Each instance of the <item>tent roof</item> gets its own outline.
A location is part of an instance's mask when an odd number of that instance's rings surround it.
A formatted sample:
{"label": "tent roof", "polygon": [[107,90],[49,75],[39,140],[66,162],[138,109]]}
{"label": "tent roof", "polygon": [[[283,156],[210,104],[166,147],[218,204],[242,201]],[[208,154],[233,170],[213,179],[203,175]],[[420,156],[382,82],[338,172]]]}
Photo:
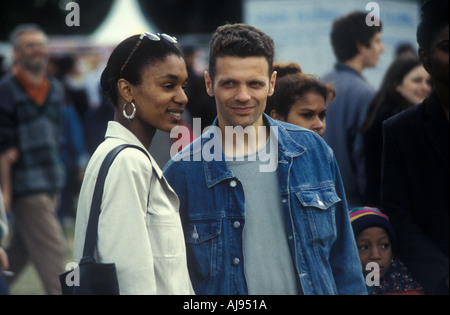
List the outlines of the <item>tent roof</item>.
{"label": "tent roof", "polygon": [[91,34],[90,39],[92,41],[97,45],[102,46],[115,46],[123,40],[130,36],[143,33],[144,32],[157,32],[157,28],[145,17],[137,0],[115,0],[108,15],[99,27]]}

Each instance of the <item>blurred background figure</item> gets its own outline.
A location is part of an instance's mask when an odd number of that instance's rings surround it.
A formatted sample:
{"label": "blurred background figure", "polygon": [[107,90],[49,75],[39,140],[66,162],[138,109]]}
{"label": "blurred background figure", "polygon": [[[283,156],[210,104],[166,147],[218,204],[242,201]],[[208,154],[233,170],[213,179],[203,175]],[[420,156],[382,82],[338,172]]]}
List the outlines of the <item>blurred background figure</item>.
{"label": "blurred background figure", "polygon": [[108,122],[114,120],[114,108],[105,98],[101,90],[100,81],[101,73],[103,69],[103,65],[101,63],[101,58],[99,54],[94,53],[90,56],[89,64],[86,70],[84,81],[84,90],[86,91],[87,103],[86,109],[83,115],[81,116],[84,129],[86,150],[91,157],[94,152],[100,143],[104,142],[104,137],[107,127]]}
{"label": "blurred background figure", "polygon": [[402,57],[412,57],[412,58],[416,57],[418,58],[419,57],[417,51],[417,50],[412,44],[408,43],[402,43],[398,45],[397,46],[395,49],[394,59],[396,59]]}
{"label": "blurred background figure", "polygon": [[[217,111],[214,99],[207,94],[203,73],[199,74],[196,69],[195,64],[200,50],[194,46],[187,46],[183,48],[184,54],[189,77],[189,82],[186,88],[186,94],[189,100],[186,109],[189,111],[193,118],[201,118],[201,130],[211,125],[216,117]],[[192,122],[188,122],[191,126],[192,126]]]}
{"label": "blurred background figure", "polygon": [[370,104],[368,110],[366,118],[361,127],[361,132],[364,138],[364,147],[366,166],[366,190],[364,196],[364,204],[369,204],[378,207],[380,206],[381,168],[382,144],[383,146],[382,133],[382,125],[383,121],[396,114],[412,106],[422,102],[431,92],[430,76],[426,71],[418,57],[409,57],[409,55],[400,57],[393,62],[386,74],[381,87]]}
{"label": "blurred background figure", "polygon": [[384,48],[381,39],[382,24],[379,20],[379,26],[367,26],[366,21],[367,12],[358,11],[339,18],[333,24],[331,34],[331,40],[334,52],[338,62],[333,70],[324,76],[323,80],[334,84],[336,89],[336,98],[328,107],[327,131],[323,137],[333,150],[337,159],[346,191],[349,208],[361,204],[365,186],[364,151],[362,138],[358,134],[358,130],[365,117],[367,108],[375,93],[374,89],[368,84],[362,74],[363,69],[376,67]]}
{"label": "blurred background figure", "polygon": [[[65,95],[63,85],[53,77],[47,75],[46,69],[48,61],[47,36],[38,25],[20,25],[12,32],[11,39],[14,50],[14,72],[3,79],[0,84],[0,157],[0,183],[3,191],[6,211],[12,211],[13,219],[12,240],[7,248],[11,270],[17,276],[23,269],[28,261],[32,261],[43,283],[47,294],[60,294],[61,290],[58,275],[63,272],[66,256],[66,247],[62,228],[56,214],[60,193],[63,187],[65,173],[60,154],[64,139],[64,117]],[[16,156],[11,159],[11,153]]]}
{"label": "blurred background figure", "polygon": [[75,57],[71,56],[64,56],[59,58],[51,58],[49,64],[48,71],[63,83],[65,91],[65,99],[66,103],[64,109],[65,113],[64,132],[64,145],[61,151],[61,158],[64,164],[66,174],[64,187],[62,191],[57,213],[60,220],[64,228],[67,223],[72,224],[75,219],[76,211],[76,203],[86,167],[89,159],[89,155],[86,149],[85,142],[85,137],[82,118],[86,114],[88,107],[86,92],[83,87],[82,80],[78,79],[80,75],[76,69]]}
{"label": "blurred background figure", "polygon": [[422,19],[417,30],[417,41],[419,45],[419,55],[426,71],[430,74],[433,88],[431,94],[423,102],[404,111],[390,118],[383,123],[383,143],[381,199],[382,207],[390,217],[398,239],[400,257],[412,274],[425,288],[427,294],[449,294],[449,170],[449,50],[449,0],[426,0],[422,8]]}
{"label": "blurred background figure", "polygon": [[318,135],[323,136],[326,130],[326,106],[335,98],[335,89],[329,84],[323,83],[313,76],[303,73],[300,66],[294,63],[287,64],[275,63],[274,69],[277,73],[277,79],[274,94],[268,98],[267,106],[265,112],[273,118],[303,127],[311,130],[317,133]]}

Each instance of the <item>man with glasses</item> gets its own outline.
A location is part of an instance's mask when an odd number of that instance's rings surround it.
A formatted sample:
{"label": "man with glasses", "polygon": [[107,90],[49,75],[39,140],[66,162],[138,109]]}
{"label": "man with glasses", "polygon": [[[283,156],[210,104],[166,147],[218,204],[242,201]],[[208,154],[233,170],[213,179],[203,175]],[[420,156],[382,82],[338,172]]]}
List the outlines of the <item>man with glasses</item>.
{"label": "man with glasses", "polygon": [[29,260],[33,262],[42,281],[47,294],[61,294],[58,275],[63,271],[66,251],[64,234],[55,213],[58,203],[58,196],[64,184],[64,169],[60,156],[60,150],[63,143],[64,105],[64,90],[60,83],[46,74],[48,57],[47,48],[47,37],[39,27],[34,25],[22,25],[15,29],[11,37],[14,50],[14,73],[5,77],[0,86],[0,180],[6,211],[12,211],[14,216],[14,225],[12,237],[8,251],[11,271],[17,276]]}
{"label": "man with glasses", "polygon": [[[264,113],[268,96],[273,94],[277,74],[273,72],[274,42],[268,35],[250,25],[234,24],[219,27],[211,39],[209,71],[205,73],[206,87],[209,95],[216,98],[218,117],[210,130],[177,155],[166,165],[165,176],[180,198],[180,212],[187,244],[188,266],[195,294],[241,295],[310,294],[366,294],[358,255],[349,220],[345,198],[337,164],[331,151],[322,139],[314,133],[300,127],[273,120]],[[266,167],[267,158],[277,161],[274,169]],[[211,160],[211,151],[216,151]]]}

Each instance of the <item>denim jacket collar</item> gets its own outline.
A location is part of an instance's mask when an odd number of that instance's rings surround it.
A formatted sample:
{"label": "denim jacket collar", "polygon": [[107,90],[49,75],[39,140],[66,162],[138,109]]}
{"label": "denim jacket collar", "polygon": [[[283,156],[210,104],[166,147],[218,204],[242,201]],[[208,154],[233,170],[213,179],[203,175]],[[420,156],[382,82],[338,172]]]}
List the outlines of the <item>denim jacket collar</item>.
{"label": "denim jacket collar", "polygon": [[[278,132],[277,140],[278,142],[278,163],[302,155],[306,150],[306,148],[297,143],[289,134],[286,129],[298,130],[300,127],[274,120],[264,113],[263,117],[267,126],[277,128]],[[210,188],[227,179],[230,179],[235,177],[228,165],[225,159],[223,151],[221,153],[222,159],[218,161],[215,160],[209,161],[202,159],[204,165],[205,177],[208,188]],[[218,125],[218,118],[216,118],[212,125],[213,128],[210,128],[201,138],[201,148],[203,149],[206,143],[215,137],[218,136],[216,132]],[[194,155],[196,152],[194,148]]]}

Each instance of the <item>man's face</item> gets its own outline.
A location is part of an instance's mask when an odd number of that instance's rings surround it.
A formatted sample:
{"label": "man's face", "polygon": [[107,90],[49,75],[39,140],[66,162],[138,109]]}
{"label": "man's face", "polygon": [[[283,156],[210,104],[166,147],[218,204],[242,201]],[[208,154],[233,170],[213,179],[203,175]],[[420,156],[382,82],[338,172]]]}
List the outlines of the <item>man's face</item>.
{"label": "man's face", "polygon": [[362,54],[363,64],[364,68],[370,68],[375,67],[378,63],[381,54],[383,53],[384,49],[384,45],[382,44],[381,37],[381,33],[377,32],[373,37],[370,42],[370,43],[369,47],[363,46],[361,44],[360,53]]}
{"label": "man's face", "polygon": [[216,75],[212,79],[207,71],[205,74],[205,78],[207,90],[210,96],[215,96],[218,115],[219,126],[222,130],[226,126],[240,126],[244,127],[251,126],[262,126],[263,122],[262,115],[266,107],[267,97],[273,94],[276,78],[276,73],[273,73],[270,77],[268,72],[269,66],[268,61],[263,57],[244,57],[227,56],[217,58],[216,67]]}
{"label": "man's face", "polygon": [[19,35],[17,39],[17,44],[14,51],[17,62],[28,71],[35,72],[43,71],[46,68],[48,59],[47,43],[47,39],[45,35],[38,31],[28,31],[30,32],[25,32]]}

